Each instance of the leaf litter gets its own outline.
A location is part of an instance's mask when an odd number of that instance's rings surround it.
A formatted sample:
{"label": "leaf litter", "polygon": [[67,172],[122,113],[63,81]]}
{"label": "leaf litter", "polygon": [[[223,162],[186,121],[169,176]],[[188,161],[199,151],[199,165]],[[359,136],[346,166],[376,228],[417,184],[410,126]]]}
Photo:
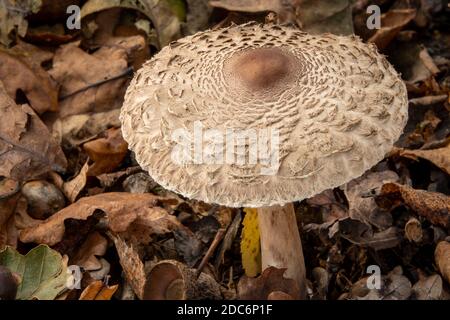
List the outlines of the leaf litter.
{"label": "leaf litter", "polygon": [[[8,11],[0,4],[0,134],[0,263],[22,279],[16,298],[102,300],[162,297],[228,299],[296,299],[299,291],[295,284],[283,277],[284,270],[271,268],[261,271],[259,263],[257,217],[249,209],[231,209],[185,199],[161,187],[139,167],[121,136],[119,114],[125,92],[134,72],[147,60],[172,41],[200,30],[253,20],[289,23],[313,34],[329,32],[345,35],[355,33],[365,41],[374,43],[404,77],[410,100],[410,119],[402,137],[382,162],[358,179],[295,204],[305,252],[309,299],[403,300],[408,299],[430,300],[449,299],[450,264],[449,233],[449,137],[450,49],[444,16],[449,11],[437,2],[393,0],[383,1],[380,30],[368,30],[366,6],[378,3],[370,0],[309,1],[222,0],[208,1],[91,0],[76,2],[82,6],[82,30],[72,31],[64,28],[65,2],[9,1],[22,10]],[[68,290],[65,285],[67,264],[82,266],[82,290]],[[369,289],[367,268],[370,264],[379,266],[382,274],[380,290]],[[39,265],[49,270],[41,277],[30,276]],[[200,277],[206,289],[200,293],[193,277]],[[182,284],[191,291],[180,290]],[[44,25],[51,20],[54,25]]]}

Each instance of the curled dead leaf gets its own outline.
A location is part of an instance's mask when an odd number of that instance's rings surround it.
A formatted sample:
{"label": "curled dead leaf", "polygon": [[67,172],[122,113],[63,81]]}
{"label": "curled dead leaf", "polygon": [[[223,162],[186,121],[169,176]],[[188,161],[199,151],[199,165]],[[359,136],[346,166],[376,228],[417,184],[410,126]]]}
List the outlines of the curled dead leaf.
{"label": "curled dead leaf", "polygon": [[128,151],[128,145],[123,138],[120,129],[112,128],[105,132],[105,137],[100,138],[89,142],[83,145],[83,147],[90,159],[94,161],[93,165],[88,170],[87,175],[91,176],[95,176],[106,173],[110,173],[119,166],[125,157]]}
{"label": "curled dead leaf", "polygon": [[29,44],[22,44],[10,50],[5,50],[0,48],[0,79],[4,84],[7,92],[10,97],[15,99],[19,91],[23,93],[26,97],[34,111],[41,114],[47,111],[58,111],[58,92],[55,84],[46,71],[41,67],[41,63],[46,60],[51,59],[52,54],[37,48]]}
{"label": "curled dead leaf", "polygon": [[449,243],[445,241],[441,241],[437,246],[435,250],[435,261],[442,276],[446,279],[447,283],[449,283],[450,285],[450,243]]}
{"label": "curled dead leaf", "polygon": [[432,223],[446,227],[450,226],[450,197],[440,193],[430,192],[423,190],[417,190],[407,186],[394,183],[387,183],[382,186],[381,192],[376,201],[379,206],[389,209],[404,204]]}
{"label": "curled dead leaf", "polygon": [[238,284],[238,295],[240,300],[267,300],[270,294],[277,291],[281,292],[291,297],[296,300],[300,298],[300,289],[297,283],[293,280],[284,277],[285,269],[278,269],[274,267],[269,267],[264,270],[261,275],[256,278],[251,278],[244,275],[240,280]]}
{"label": "curled dead leaf", "polygon": [[53,140],[47,128],[32,109],[27,105],[22,105],[18,106],[7,94],[2,82],[0,80],[0,116],[2,120],[2,124],[0,127],[0,164],[0,176],[9,177],[21,181],[37,177],[51,170],[63,172],[67,164],[67,161],[63,152],[59,145]]}
{"label": "curled dead leaf", "polygon": [[377,30],[376,33],[367,41],[375,43],[380,50],[386,48],[400,31],[411,21],[415,18],[416,14],[416,9],[392,9],[386,13],[381,16],[381,29]]}
{"label": "curled dead leaf", "polygon": [[112,297],[117,290],[118,289],[118,285],[109,286],[107,285],[102,281],[97,280],[97,281],[92,282],[89,286],[84,289],[80,296],[79,300],[111,300]]}
{"label": "curled dead leaf", "polygon": [[64,220],[68,219],[85,220],[92,215],[97,210],[104,211],[106,222],[110,230],[116,233],[126,232],[131,226],[129,237],[133,238],[137,238],[142,241],[149,241],[152,234],[169,232],[180,225],[175,217],[168,214],[166,210],[158,206],[168,199],[149,194],[140,194],[118,193],[106,193],[84,198],[56,213],[39,225],[21,230],[20,235],[21,241],[26,243],[33,242],[54,245],[62,240],[65,230]]}

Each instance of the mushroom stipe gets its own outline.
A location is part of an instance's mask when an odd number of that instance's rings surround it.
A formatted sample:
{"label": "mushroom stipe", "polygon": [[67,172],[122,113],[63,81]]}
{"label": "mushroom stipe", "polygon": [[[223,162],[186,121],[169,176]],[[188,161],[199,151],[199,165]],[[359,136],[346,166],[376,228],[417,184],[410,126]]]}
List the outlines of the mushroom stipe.
{"label": "mushroom stipe", "polygon": [[[284,275],[299,282],[302,291],[301,296],[306,297],[305,270],[299,234],[292,202],[306,199],[327,189],[337,187],[361,175],[384,158],[403,131],[407,118],[408,103],[406,87],[396,71],[372,44],[365,44],[359,38],[330,35],[310,35],[292,27],[251,23],[222,29],[205,31],[179,40],[164,48],[139,70],[128,88],[121,114],[123,134],[140,165],[162,186],[190,198],[232,207],[249,207],[258,208],[261,237],[263,267],[272,266],[288,269]],[[263,139],[265,130],[277,133],[277,139]],[[196,135],[195,127],[198,123],[209,132]],[[241,136],[229,135],[230,130],[244,132]],[[183,162],[174,161],[174,155],[183,157]],[[199,155],[194,152],[200,146],[203,152]],[[224,148],[230,141],[234,143],[231,148]]]}

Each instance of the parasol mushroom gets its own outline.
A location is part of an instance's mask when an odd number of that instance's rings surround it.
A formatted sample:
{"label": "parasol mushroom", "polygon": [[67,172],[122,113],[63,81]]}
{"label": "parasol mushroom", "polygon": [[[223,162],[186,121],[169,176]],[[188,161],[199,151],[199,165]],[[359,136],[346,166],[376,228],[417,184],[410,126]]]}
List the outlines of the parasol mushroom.
{"label": "parasol mushroom", "polygon": [[146,63],[130,84],[121,113],[122,131],[139,164],[162,186],[190,198],[232,207],[258,207],[263,269],[269,266],[287,269],[285,275],[298,283],[305,298],[305,268],[299,232],[292,202],[313,196],[327,189],[337,187],[361,175],[384,158],[402,132],[407,120],[407,92],[401,78],[383,56],[378,53],[374,45],[363,44],[359,38],[330,35],[313,36],[291,27],[250,23],[223,29],[201,32],[172,43]]}

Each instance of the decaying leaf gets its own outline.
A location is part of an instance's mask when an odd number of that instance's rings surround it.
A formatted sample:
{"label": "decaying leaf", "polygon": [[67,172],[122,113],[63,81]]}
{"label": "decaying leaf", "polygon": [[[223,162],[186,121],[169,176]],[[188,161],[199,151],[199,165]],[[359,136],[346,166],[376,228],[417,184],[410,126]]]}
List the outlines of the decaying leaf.
{"label": "decaying leaf", "polygon": [[443,170],[448,174],[450,174],[450,143],[444,147],[436,149],[424,150],[401,150],[400,155],[404,157],[408,157],[414,159],[420,158],[425,159],[431,162]]}
{"label": "decaying leaf", "polygon": [[403,271],[401,267],[395,267],[387,276],[381,275],[380,289],[374,288],[369,290],[368,284],[371,280],[367,278],[362,278],[353,285],[350,291],[349,299],[356,300],[407,300],[411,296],[412,288],[410,281],[403,275]]}
{"label": "decaying leaf", "polygon": [[87,181],[87,176],[89,168],[89,166],[88,162],[86,162],[81,169],[77,176],[73,178],[73,179],[69,181],[64,183],[62,188],[65,195],[72,203],[75,202],[76,199],[85,186]]}
{"label": "decaying leaf", "polygon": [[84,114],[69,116],[62,119],[58,119],[53,126],[53,134],[60,140],[73,146],[77,146],[92,139],[108,129],[113,127],[120,128],[120,123],[119,119],[120,109],[113,109],[113,110],[91,114]]}
{"label": "decaying leaf", "polygon": [[450,197],[440,193],[430,192],[423,190],[416,190],[408,186],[392,183],[383,184],[380,195],[377,198],[377,203],[381,206],[387,208],[392,208],[402,204],[406,205],[432,223],[446,227],[450,226]]}
{"label": "decaying leaf", "polygon": [[298,1],[291,1],[297,5],[297,22],[301,28],[309,33],[314,34],[331,33],[341,35],[349,35],[353,34],[352,4],[352,0],[336,0],[332,1],[322,0],[296,0]]}
{"label": "decaying leaf", "polygon": [[15,210],[18,200],[18,196],[12,196],[0,200],[0,250],[1,250],[8,245],[14,248],[17,246],[17,230],[15,224],[15,218],[14,214]]}
{"label": "decaying leaf", "polygon": [[84,289],[80,296],[79,300],[111,300],[112,297],[117,290],[119,286],[117,285],[109,286],[107,285],[102,281],[97,280],[97,281],[92,282],[89,286]]}
{"label": "decaying leaf", "polygon": [[2,120],[2,124],[0,127],[0,164],[0,176],[10,177],[16,180],[24,180],[33,178],[51,170],[62,172],[66,166],[66,159],[59,145],[57,145],[51,137],[47,128],[32,109],[27,105],[18,106],[14,102],[6,93],[2,83],[0,81],[0,116]]}
{"label": "decaying leaf", "polygon": [[44,245],[40,245],[30,251],[24,256],[20,254],[12,248],[8,247],[0,253],[0,264],[8,268],[19,275],[21,279],[16,298],[22,300],[32,299],[47,300],[54,300],[66,287],[68,277],[67,268],[67,259],[62,257],[58,252]]}
{"label": "decaying leaf", "polygon": [[396,182],[400,179],[395,172],[387,170],[388,171],[374,172],[370,172],[357,179],[350,181],[345,187],[345,192],[349,205],[349,216],[353,219],[379,226],[376,215],[377,207],[373,196],[376,194],[377,188],[387,182]]}
{"label": "decaying leaf", "polygon": [[137,251],[132,244],[129,244],[123,239],[118,235],[110,234],[110,236],[114,242],[125,276],[137,297],[140,299],[143,299],[145,286],[147,281],[146,276],[144,265]]}
{"label": "decaying leaf", "polygon": [[24,18],[31,13],[35,13],[39,11],[42,4],[42,0],[2,0],[0,3],[0,43],[7,46],[12,42],[9,36],[11,32],[17,28],[17,34],[22,37],[26,34],[28,26],[28,21]]}
{"label": "decaying leaf", "polygon": [[94,196],[83,198],[58,212],[42,223],[34,227],[24,229],[20,233],[20,237],[21,241],[26,243],[31,242],[42,243],[50,245],[54,245],[60,241],[64,235],[65,229],[64,220],[69,219],[85,220],[89,217],[97,210],[101,210],[106,214],[105,219],[110,230],[116,233],[122,233],[126,231],[131,227],[134,232],[130,232],[130,237],[135,237],[149,241],[153,233],[167,233],[181,225],[174,216],[169,215],[167,211],[158,205],[169,200],[150,194],[110,193],[105,193]]}
{"label": "decaying leaf", "polygon": [[60,95],[60,115],[63,117],[90,112],[100,112],[119,108],[122,103],[122,99],[125,92],[127,80],[131,72],[128,66],[126,49],[118,46],[113,46],[103,47],[92,54],[87,53],[78,47],[79,43],[75,42],[63,46],[58,49],[54,57],[53,68],[49,71],[52,76],[61,86]]}
{"label": "decaying leaf", "polygon": [[253,13],[262,12],[274,12],[278,14],[278,22],[283,23],[296,23],[304,30],[313,34],[317,34],[329,32],[334,34],[349,35],[353,33],[352,10],[351,1],[347,0],[336,0],[331,2],[324,0],[290,0],[286,1],[282,0],[215,0],[210,2],[211,6],[225,9],[229,11],[249,12]]}
{"label": "decaying leaf", "polygon": [[279,291],[289,295],[294,299],[298,299],[300,295],[300,290],[298,284],[293,280],[284,277],[285,269],[278,269],[274,267],[269,267],[264,270],[260,276],[256,278],[252,278],[245,276],[241,278],[238,284],[238,295],[240,300],[267,300],[269,296],[272,292]]}
{"label": "decaying leaf", "polygon": [[49,75],[40,65],[40,58],[45,59],[47,53],[29,44],[15,47],[15,50],[5,50],[0,48],[0,80],[3,82],[7,92],[11,98],[15,99],[19,91],[24,94],[35,112],[41,114],[47,111],[58,111],[58,93],[54,82]]}
{"label": "decaying leaf", "polygon": [[443,292],[443,283],[442,278],[436,274],[431,276],[420,279],[412,288],[413,294],[417,300],[437,300],[441,299]]}
{"label": "decaying leaf", "polygon": [[93,164],[89,169],[87,175],[92,176],[96,176],[102,174],[111,172],[118,167],[125,157],[128,151],[128,145],[123,138],[120,129],[112,128],[105,132],[105,137],[104,137],[91,141],[83,145],[83,147],[91,160],[95,162]]}
{"label": "decaying leaf", "polygon": [[386,48],[400,31],[411,21],[415,18],[416,14],[416,9],[392,9],[386,13],[381,16],[381,29],[377,30],[375,34],[368,41],[375,43],[380,50]]}
{"label": "decaying leaf", "polygon": [[258,222],[258,214],[256,209],[244,209],[246,214],[244,218],[241,239],[241,246],[242,264],[245,270],[245,274],[249,277],[254,277],[260,273],[261,273],[261,255],[260,238]]}
{"label": "decaying leaf", "polygon": [[180,21],[177,15],[177,9],[175,10],[169,5],[169,1],[151,0],[88,0],[82,8],[81,17],[83,18],[93,13],[112,8],[118,8],[116,7],[138,10],[148,17],[153,22],[158,34],[159,44],[161,48],[180,37]]}
{"label": "decaying leaf", "polygon": [[450,285],[450,243],[445,241],[441,241],[437,246],[435,252],[435,261],[442,276],[446,279],[447,283],[449,283]]}
{"label": "decaying leaf", "polygon": [[77,265],[81,267],[87,271],[93,271],[101,269],[102,265],[98,258],[103,256],[106,252],[108,245],[107,239],[97,232],[94,232],[89,235],[85,241],[81,246],[75,255],[71,260],[71,263]]}

